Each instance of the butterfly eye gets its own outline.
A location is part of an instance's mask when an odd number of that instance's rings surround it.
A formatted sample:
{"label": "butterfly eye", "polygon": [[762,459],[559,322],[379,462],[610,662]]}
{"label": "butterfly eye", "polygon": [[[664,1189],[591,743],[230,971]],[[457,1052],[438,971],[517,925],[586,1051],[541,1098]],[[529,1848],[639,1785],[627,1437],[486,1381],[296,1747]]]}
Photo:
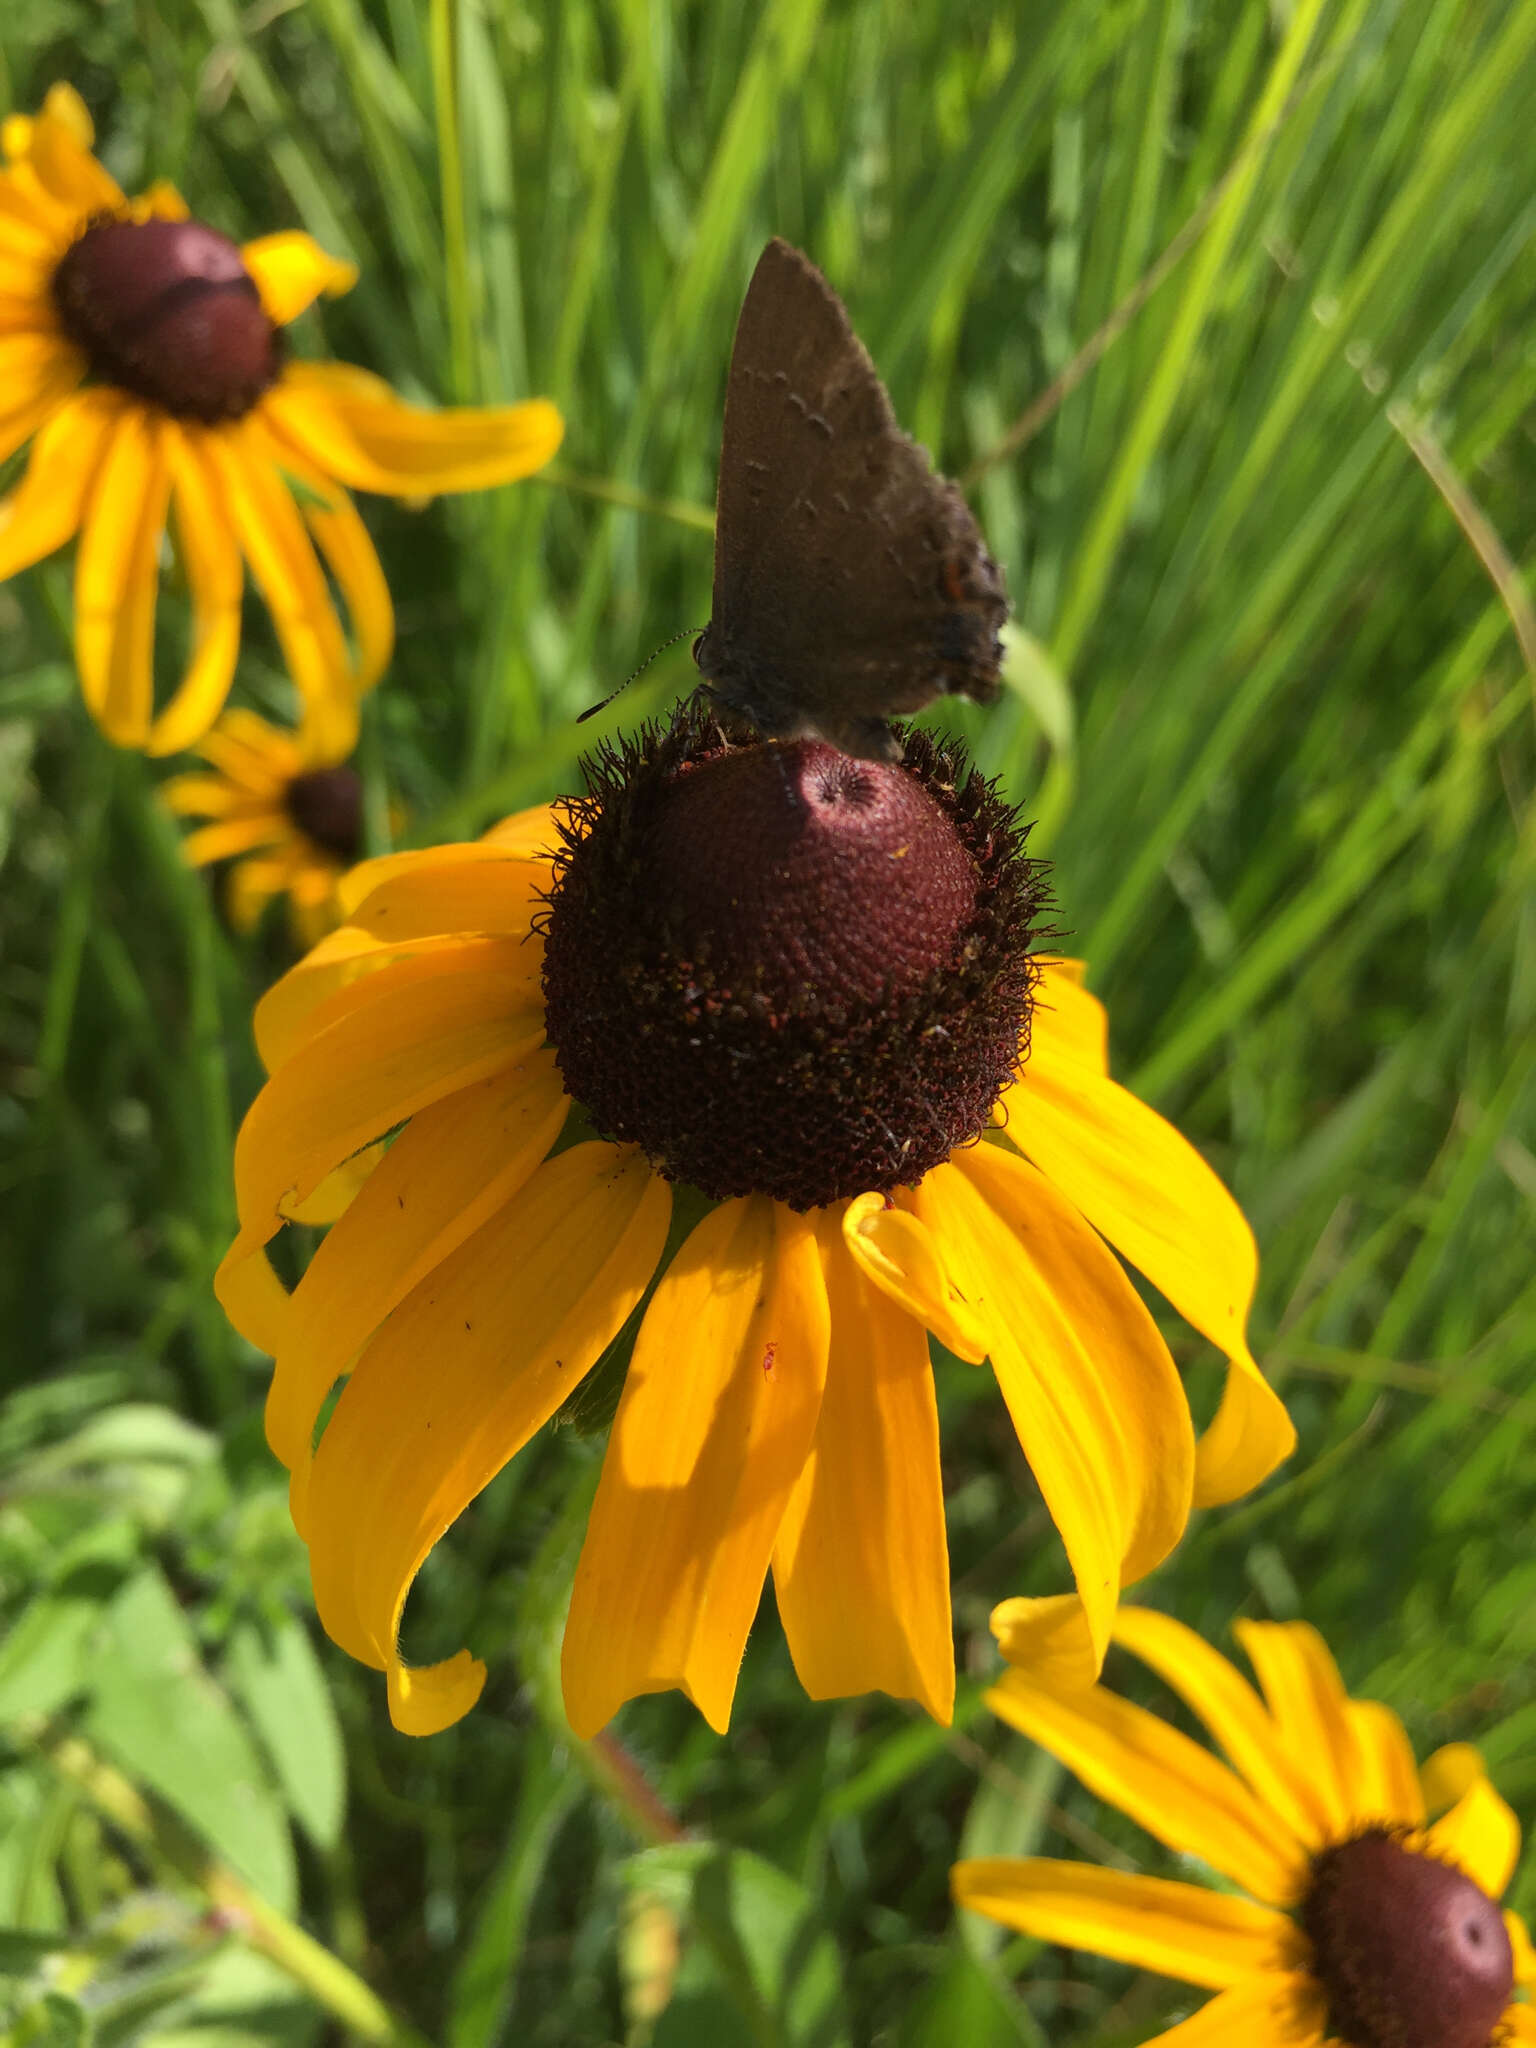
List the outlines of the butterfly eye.
{"label": "butterfly eye", "polygon": [[691,652],[695,662],[698,662],[706,634],[701,632],[693,641]]}

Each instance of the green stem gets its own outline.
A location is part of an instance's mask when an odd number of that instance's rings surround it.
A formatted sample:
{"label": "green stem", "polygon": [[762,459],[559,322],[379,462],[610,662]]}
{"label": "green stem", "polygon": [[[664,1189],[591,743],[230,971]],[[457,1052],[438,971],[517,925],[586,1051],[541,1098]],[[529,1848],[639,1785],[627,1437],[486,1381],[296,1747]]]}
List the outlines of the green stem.
{"label": "green stem", "polygon": [[612,479],[587,476],[567,470],[561,464],[549,463],[536,476],[536,481],[597,499],[605,503],[671,520],[690,529],[714,534],[715,515],[707,508],[685,500],[658,497]]}

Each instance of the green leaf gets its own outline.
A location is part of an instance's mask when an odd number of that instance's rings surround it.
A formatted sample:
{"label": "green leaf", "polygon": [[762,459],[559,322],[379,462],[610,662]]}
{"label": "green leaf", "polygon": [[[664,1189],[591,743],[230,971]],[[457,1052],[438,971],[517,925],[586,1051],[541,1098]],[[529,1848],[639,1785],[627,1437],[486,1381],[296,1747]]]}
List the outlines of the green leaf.
{"label": "green leaf", "polygon": [[34,1600],[11,1628],[0,1651],[0,1725],[27,1714],[50,1715],[87,1686],[90,1674],[88,1656],[93,1634],[102,1620],[103,1601],[84,1594],[55,1594]]}
{"label": "green leaf", "polygon": [[45,1958],[67,1947],[68,1943],[57,1935],[9,1927],[0,1927],[0,1976],[15,1977],[30,1973]]}
{"label": "green leaf", "polygon": [[1075,710],[1069,685],[1044,644],[1015,623],[1007,631],[1002,672],[1003,682],[1019,696],[1029,708],[1053,752],[1071,752],[1075,733]]}
{"label": "green leaf", "polygon": [[334,1848],[339,1838],[345,1802],[345,1759],[334,1707],[308,1632],[296,1619],[286,1614],[274,1625],[243,1621],[230,1633],[225,1660],[225,1675],[254,1727],[293,1814],[313,1842],[322,1849]]}
{"label": "green leaf", "polygon": [[729,2039],[752,2043],[754,2048],[847,2048],[840,1961],[817,1901],[794,1879],[750,1852],[688,1842],[644,1852],[624,1865],[625,1880],[636,1894],[648,1894],[675,1913],[690,1938],[673,1993],[651,2036],[652,2048],[700,2048]]}
{"label": "green leaf", "polygon": [[56,1991],[50,1991],[24,2011],[8,2038],[18,2048],[79,2048],[91,2038],[90,2018],[83,2006],[76,2000]]}
{"label": "green leaf", "polygon": [[189,1623],[159,1571],[151,1568],[132,1578],[106,1610],[95,1692],[83,1724],[86,1735],[170,1806],[280,1910],[292,1913],[297,1889],[292,1844],[279,1800],[266,1778],[252,1742],[225,1693],[203,1668]]}

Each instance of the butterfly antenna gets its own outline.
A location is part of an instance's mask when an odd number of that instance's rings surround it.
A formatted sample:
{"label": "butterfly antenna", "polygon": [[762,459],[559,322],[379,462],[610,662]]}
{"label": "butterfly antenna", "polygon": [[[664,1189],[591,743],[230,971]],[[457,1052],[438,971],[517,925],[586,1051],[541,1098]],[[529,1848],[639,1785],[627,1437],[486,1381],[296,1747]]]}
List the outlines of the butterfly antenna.
{"label": "butterfly antenna", "polygon": [[690,627],[680,631],[662,643],[611,693],[579,714],[576,723],[583,723],[606,708],[663,652],[679,641],[702,632],[704,628]]}

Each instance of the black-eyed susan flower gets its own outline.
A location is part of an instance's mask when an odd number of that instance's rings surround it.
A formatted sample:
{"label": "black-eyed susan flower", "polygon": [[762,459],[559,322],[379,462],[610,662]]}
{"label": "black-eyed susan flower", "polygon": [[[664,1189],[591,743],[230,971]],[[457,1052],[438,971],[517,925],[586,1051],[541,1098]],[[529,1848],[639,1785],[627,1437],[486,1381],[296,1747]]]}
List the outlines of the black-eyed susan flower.
{"label": "black-eyed susan flower", "polygon": [[[211,726],[228,694],[239,645],[244,562],[266,600],[308,717],[338,759],[356,738],[356,698],[379,678],[393,648],[393,613],[378,558],[345,487],[413,498],[504,483],[537,470],[559,446],[561,418],[544,400],[500,409],[433,412],[402,404],[382,381],[353,366],[291,359],[282,330],[320,296],[349,290],[356,273],[300,232],[275,233],[240,246],[190,215],[178,193],[162,183],[131,203],[92,154],[91,119],[71,87],[55,85],[37,117],[11,116],[2,127],[6,168],[0,172],[0,460],[32,442],[26,473],[0,508],[0,581],[49,555],[78,534],[74,599],[76,656],[87,706],[110,740],[163,756],[188,746]],[[154,636],[160,553],[168,522],[190,587],[193,645],[179,688],[155,711]],[[344,597],[357,646],[350,652],[327,587],[327,569]]]}
{"label": "black-eyed susan flower", "polygon": [[[400,1660],[401,1605],[424,1556],[466,1504],[567,1398],[647,1298],[576,1577],[562,1655],[566,1710],[585,1737],[635,1694],[681,1686],[717,1730],[726,1727],[745,1639],[770,1568],[798,1676],[818,1699],[880,1688],[949,1717],[955,1671],[930,1331],[963,1360],[989,1359],[1074,1569],[1096,1641],[1106,1643],[1121,1585],[1152,1568],[1179,1538],[1192,1503],[1247,1489],[1291,1447],[1290,1425],[1242,1340],[1255,1253],[1236,1205],[1191,1147],[1108,1078],[1103,1014],[1069,964],[1034,957],[1043,883],[1010,810],[950,751],[910,734],[901,766],[851,760],[819,742],[735,744],[695,709],[595,766],[590,796],[512,821],[485,840],[367,862],[343,884],[350,920],[266,995],[255,1023],[270,1077],[246,1119],[235,1154],[240,1233],[221,1269],[220,1294],[237,1325],[275,1357],[268,1440],[287,1466],[323,1624],[349,1653],[386,1672],[396,1725],[427,1733],[466,1711],[485,1676],[468,1652],[425,1670]],[[1171,1355],[1105,1238],[1123,1246],[1233,1361],[1221,1417],[1198,1449]],[[290,1206],[360,1147],[404,1125],[289,1297],[262,1253]],[[316,1417],[345,1378],[316,1450]]]}
{"label": "black-eyed susan flower", "polygon": [[302,943],[310,946],[340,921],[335,888],[341,876],[356,860],[360,842],[362,787],[357,771],[316,739],[313,728],[292,733],[276,728],[248,710],[230,710],[195,746],[208,768],[171,777],[159,790],[161,800],[176,816],[206,820],[183,841],[184,856],[193,866],[232,860],[227,882],[227,911],[236,930],[249,932],[273,897],[286,896],[293,928]]}
{"label": "black-eyed susan flower", "polygon": [[[1478,2048],[1536,2039],[1536,2009],[1515,1996],[1536,1983],[1536,1961],[1521,1920],[1497,1907],[1517,1862],[1520,1827],[1465,1743],[1438,1751],[1419,1769],[1400,1721],[1383,1703],[1349,1698],[1325,1642],[1310,1625],[1239,1622],[1236,1629],[1262,1690],[1189,1629],[1164,1614],[1125,1606],[1114,1623],[1114,1640],[1147,1664],[1200,1721],[1228,1762],[1162,1719],[1102,1687],[1045,1689],[1031,1672],[1011,1668],[987,1698],[992,1707],[1175,1853],[1208,1864],[1223,1889],[1047,1858],[970,1859],[953,1869],[956,1901],[1026,1934],[1139,1966],[1219,1993],[1186,2021],[1155,2037],[1162,2048]],[[1040,1632],[1079,1627],[1077,1615],[1026,1602],[1005,1604],[994,1618],[1006,1654],[1035,1656]]]}

